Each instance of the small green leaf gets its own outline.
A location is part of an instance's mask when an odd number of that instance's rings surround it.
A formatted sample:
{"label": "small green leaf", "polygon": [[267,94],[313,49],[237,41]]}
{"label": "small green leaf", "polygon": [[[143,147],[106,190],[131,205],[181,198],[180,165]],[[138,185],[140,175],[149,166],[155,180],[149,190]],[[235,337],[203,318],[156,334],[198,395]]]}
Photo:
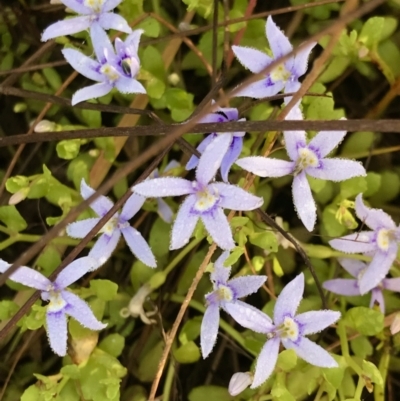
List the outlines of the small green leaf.
{"label": "small green leaf", "polygon": [[197,317],[194,318],[187,321],[186,321],[180,332],[179,336],[179,340],[181,344],[185,344],[190,341],[193,341],[198,338],[200,334],[201,320]]}
{"label": "small green leaf", "polygon": [[297,354],[292,350],[284,350],[279,354],[276,366],[280,369],[286,372],[289,372],[296,366],[297,362]]}
{"label": "small green leaf", "polygon": [[364,198],[369,197],[375,194],[379,189],[381,185],[381,177],[379,174],[372,172],[368,172],[366,178],[367,184],[367,188],[363,195]]}
{"label": "small green leaf", "polygon": [[13,194],[20,190],[29,186],[29,181],[28,177],[27,177],[19,175],[11,177],[6,181],[6,187],[7,191]]}
{"label": "small green leaf", "polygon": [[69,140],[65,140],[61,141],[56,145],[56,149],[58,157],[66,160],[70,160],[73,159],[78,156],[80,149],[81,144],[81,140],[79,139],[73,139]]}
{"label": "small green leaf", "polygon": [[176,360],[180,363],[185,364],[197,362],[200,358],[201,356],[200,351],[197,345],[192,341],[188,341],[180,347],[178,349],[174,350],[173,354]]}
{"label": "small green leaf", "polygon": [[102,123],[101,116],[101,112],[96,110],[92,110],[82,109],[81,111],[81,115],[83,120],[85,124],[92,128],[100,128]]}
{"label": "small green leaf", "polygon": [[115,357],[116,357],[120,356],[124,348],[125,344],[125,338],[119,334],[118,333],[114,333],[109,335],[102,340],[98,346],[98,348],[99,348],[111,355]]}
{"label": "small green leaf", "polygon": [[373,348],[370,342],[367,337],[362,336],[360,336],[350,341],[350,346],[353,352],[356,356],[361,358],[364,359],[369,356],[373,354]]}
{"label": "small green leaf", "polygon": [[27,224],[25,220],[18,211],[15,206],[0,206],[0,221],[4,223],[9,229],[15,232],[20,232],[27,228]]}
{"label": "small green leaf", "polygon": [[189,401],[231,401],[232,399],[228,392],[227,388],[211,385],[203,385],[205,386],[196,387],[190,391],[188,397]]}
{"label": "small green leaf", "polygon": [[149,37],[156,38],[159,36],[160,32],[160,25],[158,21],[153,18],[149,17],[146,18],[146,19],[139,24],[138,24],[136,28],[139,29],[143,29],[144,31],[144,35],[148,36]]}
{"label": "small green leaf", "polygon": [[109,280],[99,279],[95,279],[97,280],[91,280],[90,283],[90,289],[94,291],[95,295],[100,299],[104,301],[110,301],[115,299],[118,291],[118,285],[115,283]]}
{"label": "small green leaf", "polygon": [[366,178],[362,177],[355,177],[341,182],[340,185],[340,195],[342,199],[347,199],[352,198],[360,193],[362,193],[367,190],[367,183]]}
{"label": "small green leaf", "polygon": [[381,374],[378,368],[372,363],[368,361],[364,360],[363,360],[362,364],[362,368],[371,381],[373,383],[374,383],[379,386],[383,386],[383,379]]}
{"label": "small green leaf", "polygon": [[239,259],[244,253],[244,248],[242,247],[235,247],[226,260],[225,259],[224,266],[230,266],[237,262]]}
{"label": "small green leaf", "polygon": [[278,248],[278,242],[276,237],[274,233],[266,231],[264,232],[254,233],[249,236],[249,240],[252,244],[257,246],[269,252],[277,252]]}
{"label": "small green leaf", "polygon": [[7,300],[2,300],[4,301],[0,301],[0,321],[3,321],[8,319],[11,317],[18,311],[19,307],[15,302]]}
{"label": "small green leaf", "polygon": [[60,371],[64,376],[68,376],[70,378],[75,380],[80,378],[80,370],[78,366],[74,364],[75,365],[67,365],[62,367]]}
{"label": "small green leaf", "polygon": [[346,312],[345,321],[347,325],[353,328],[363,335],[368,336],[373,336],[379,333],[383,330],[384,324],[384,318],[383,314],[379,311],[365,307],[355,307]]}

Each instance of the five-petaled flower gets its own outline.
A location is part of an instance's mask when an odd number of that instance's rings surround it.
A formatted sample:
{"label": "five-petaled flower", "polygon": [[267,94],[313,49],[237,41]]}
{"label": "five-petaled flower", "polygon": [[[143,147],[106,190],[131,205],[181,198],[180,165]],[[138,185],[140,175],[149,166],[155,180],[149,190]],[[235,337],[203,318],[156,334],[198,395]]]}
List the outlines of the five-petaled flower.
{"label": "five-petaled flower", "polygon": [[72,10],[81,15],[73,18],[57,22],[51,25],[43,32],[41,41],[46,41],[56,37],[74,34],[85,30],[96,25],[106,30],[112,29],[128,33],[132,31],[128,24],[124,18],[110,11],[117,7],[122,0],[62,0],[63,4]]}
{"label": "five-petaled flower", "polygon": [[[141,208],[146,199],[136,194],[132,194],[124,205],[120,214],[116,213],[103,227],[100,231],[101,235],[89,253],[89,255],[97,261],[95,268],[98,268],[108,260],[115,249],[122,233],[126,242],[134,255],[147,266],[156,267],[156,260],[149,246],[138,230],[130,226],[129,221]],[[75,222],[68,225],[66,230],[68,235],[74,238],[84,238],[107,212],[113,207],[113,203],[106,196],[99,196],[89,207],[100,217],[87,219]],[[96,192],[82,180],[81,185],[81,194],[84,199],[87,199]]]}
{"label": "five-petaled flower", "polygon": [[[9,276],[11,280],[41,291],[41,299],[49,302],[47,306],[46,316],[47,332],[50,345],[54,352],[60,356],[66,355],[67,349],[67,315],[71,316],[75,319],[83,326],[96,331],[105,328],[107,325],[97,320],[87,303],[71,292],[65,289],[70,285],[79,279],[91,269],[95,267],[96,261],[89,257],[82,257],[74,261],[64,268],[58,275],[54,282],[52,282],[40,273],[28,267],[22,266]],[[11,265],[0,259],[0,272],[4,273]]]}
{"label": "five-petaled flower", "polygon": [[[240,155],[243,145],[243,137],[246,132],[234,132],[230,133],[212,133],[202,140],[202,142],[198,145],[197,150],[202,154],[207,146],[220,135],[226,135],[230,137],[230,144],[227,150],[224,148],[219,150],[215,149],[215,153],[220,153],[225,152],[224,156],[221,163],[221,174],[223,181],[228,182],[228,175],[231,167]],[[214,112],[206,115],[197,122],[202,123],[211,123],[235,121],[245,121],[244,118],[238,120],[239,114],[237,108],[219,108]],[[188,170],[194,169],[198,164],[199,159],[194,154],[189,160],[186,166],[187,171]]]}
{"label": "five-petaled flower", "polygon": [[77,91],[72,98],[72,106],[82,101],[103,96],[110,92],[114,86],[122,93],[146,93],[145,87],[135,79],[139,71],[140,67],[140,62],[137,53],[140,37],[143,31],[141,30],[136,30],[129,35],[124,42],[118,38],[115,41],[115,54],[112,44],[105,31],[97,25],[93,25],[91,32],[92,40],[97,61],[89,57],[74,49],[67,48],[62,50],[63,55],[72,67],[81,74],[90,79],[99,82],[99,83],[86,87]]}
{"label": "five-petaled flower", "polygon": [[[285,61],[277,66],[263,79],[250,84],[238,89],[236,96],[240,96],[256,98],[263,98],[275,95],[283,89],[285,93],[289,93],[296,92],[300,87],[299,77],[306,72],[309,55],[316,43],[310,43],[301,50],[295,55],[290,57]],[[269,65],[274,61],[292,52],[293,48],[288,39],[276,25],[270,16],[266,23],[266,36],[273,54],[273,58],[258,50],[252,48],[239,46],[232,46],[233,51],[240,62],[242,64],[252,72],[256,74],[260,73]],[[286,97],[284,101],[289,101],[291,97]]]}
{"label": "five-petaled flower", "polygon": [[[347,272],[355,278],[353,279],[345,279],[341,278],[328,280],[323,283],[324,288],[336,294],[347,296],[354,296],[361,295],[359,287],[359,279],[362,278],[368,268],[368,264],[358,260],[341,258],[337,260]],[[385,278],[375,287],[371,289],[371,293],[370,308],[371,308],[376,304],[378,304],[383,314],[385,314],[385,304],[382,289],[398,292],[400,292],[400,277],[397,278]]]}
{"label": "five-petaled flower", "polygon": [[287,349],[293,349],[297,355],[312,365],[329,368],[338,366],[333,357],[321,347],[304,336],[319,332],[337,321],[340,317],[340,312],[328,310],[320,311],[311,311],[295,315],[303,295],[304,289],[304,276],[302,272],[284,287],[275,304],[273,323],[267,315],[256,309],[252,314],[237,313],[234,309],[228,310],[232,317],[242,326],[266,335],[267,340],[260,353],[256,362],[254,377],[251,388],[255,388],[261,385],[273,372],[278,357],[280,342]]}
{"label": "five-petaled flower", "polygon": [[203,222],[206,229],[218,246],[225,250],[229,250],[234,248],[232,233],[228,220],[223,211],[224,208],[243,211],[256,209],[263,203],[263,199],[255,196],[236,186],[225,183],[212,181],[220,165],[225,153],[216,153],[215,150],[228,149],[231,140],[229,136],[221,135],[209,144],[203,153],[196,170],[196,180],[192,182],[182,178],[164,177],[147,180],[132,187],[132,191],[146,197],[159,197],[189,195],[181,205],[174,223],[172,230],[170,248],[171,250],[180,248],[188,243],[190,237],[199,219]]}
{"label": "five-petaled flower", "polygon": [[400,240],[400,228],[396,226],[392,218],[381,209],[371,209],[365,206],[362,199],[362,193],[356,196],[355,205],[355,210],[358,217],[366,226],[370,227],[374,231],[363,231],[345,236],[341,238],[332,240],[329,243],[333,248],[346,253],[362,253],[373,257],[371,262],[358,279],[360,293],[364,294],[378,286],[386,276],[390,268],[396,257]]}
{"label": "five-petaled flower", "polygon": [[229,255],[229,252],[225,251],[214,263],[214,270],[210,276],[213,286],[213,291],[205,295],[207,306],[202,322],[201,329],[201,347],[203,358],[206,358],[210,353],[217,339],[220,315],[219,309],[221,308],[228,313],[233,309],[238,314],[252,314],[255,308],[239,300],[241,298],[256,292],[266,281],[268,277],[259,275],[237,277],[229,280],[231,268],[222,266]]}
{"label": "five-petaled flower", "polygon": [[[305,131],[284,131],[285,148],[291,161],[287,161],[257,156],[246,157],[238,160],[236,164],[248,171],[262,177],[281,177],[290,174],[294,175],[292,190],[295,208],[300,219],[309,231],[313,230],[316,220],[316,205],[312,195],[310,186],[307,179],[307,175],[319,179],[337,181],[341,181],[358,176],[365,176],[366,172],[361,163],[351,160],[336,158],[325,158],[341,142],[346,134],[346,131],[321,131],[307,144]],[[294,107],[287,119],[302,119],[300,108]]]}

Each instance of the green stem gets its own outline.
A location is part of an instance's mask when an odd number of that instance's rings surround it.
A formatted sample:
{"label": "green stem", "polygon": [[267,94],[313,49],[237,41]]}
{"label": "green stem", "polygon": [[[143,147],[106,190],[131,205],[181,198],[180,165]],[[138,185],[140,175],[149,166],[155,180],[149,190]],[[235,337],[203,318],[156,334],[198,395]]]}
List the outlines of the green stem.
{"label": "green stem", "polygon": [[9,238],[1,242],[0,243],[0,251],[3,250],[9,246],[16,242],[15,237],[9,237]]}
{"label": "green stem", "polygon": [[383,381],[383,386],[376,383],[375,382],[374,391],[374,400],[377,401],[385,401],[385,385],[387,377],[389,366],[390,360],[390,356],[389,347],[385,347],[382,355],[379,362],[379,366],[378,367],[382,377]]}
{"label": "green stem", "polygon": [[164,385],[162,399],[164,401],[169,401],[170,399],[170,395],[173,382],[174,375],[175,373],[174,360],[171,358]]}
{"label": "green stem", "polygon": [[364,381],[360,375],[357,385],[356,390],[354,395],[354,399],[357,400],[361,401],[362,392],[364,387]]}

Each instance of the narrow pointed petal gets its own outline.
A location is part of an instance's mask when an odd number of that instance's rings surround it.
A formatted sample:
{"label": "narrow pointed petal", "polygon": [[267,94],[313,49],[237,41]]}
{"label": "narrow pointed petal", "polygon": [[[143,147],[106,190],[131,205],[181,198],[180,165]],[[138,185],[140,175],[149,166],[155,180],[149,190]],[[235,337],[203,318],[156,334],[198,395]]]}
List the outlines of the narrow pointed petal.
{"label": "narrow pointed petal", "polygon": [[179,162],[175,160],[171,160],[165,167],[163,171],[163,173],[166,173],[171,170],[175,168],[180,167],[180,163]]}
{"label": "narrow pointed petal", "polygon": [[91,250],[88,255],[97,261],[97,263],[93,271],[101,266],[110,258],[112,253],[116,248],[121,235],[121,230],[115,229],[111,236],[104,234],[100,236]]}
{"label": "narrow pointed petal", "polygon": [[285,84],[283,81],[279,81],[273,84],[269,79],[262,79],[264,80],[257,81],[249,84],[245,86],[243,85],[238,88],[235,92],[234,97],[248,97],[252,98],[259,99],[270,97],[275,95],[281,91],[284,88]]}
{"label": "narrow pointed petal", "polygon": [[99,62],[103,64],[107,62],[106,54],[110,55],[110,56],[114,54],[114,49],[110,40],[107,34],[104,30],[97,22],[91,25],[90,34],[93,47],[97,58]]}
{"label": "narrow pointed petal", "polygon": [[300,219],[308,231],[312,231],[314,228],[317,216],[316,213],[316,205],[314,200],[312,196],[311,189],[308,182],[304,171],[295,176],[293,181],[292,188],[294,205],[297,213]]}
{"label": "narrow pointed petal", "polygon": [[84,238],[93,228],[100,220],[100,218],[91,218],[83,220],[68,224],[67,228],[66,229],[67,235],[73,238]]}
{"label": "narrow pointed petal", "polygon": [[300,314],[295,317],[295,321],[302,326],[301,329],[301,335],[308,335],[317,333],[323,330],[331,325],[340,319],[341,313],[336,311],[326,310],[320,311],[311,311]]}
{"label": "narrow pointed petal", "polygon": [[382,283],[384,289],[396,292],[400,292],[400,277],[396,278],[394,278],[384,279]]}
{"label": "narrow pointed petal", "polygon": [[358,285],[358,281],[355,279],[331,279],[333,280],[328,280],[323,283],[323,288],[324,288],[336,294],[347,296],[354,296],[361,295]]}
{"label": "narrow pointed petal", "polygon": [[220,317],[219,306],[218,304],[210,304],[206,309],[204,315],[201,326],[200,340],[202,355],[204,359],[210,354],[216,342],[218,331]]}
{"label": "narrow pointed petal", "polygon": [[357,278],[361,271],[367,267],[367,263],[358,260],[352,259],[342,258],[338,258],[338,261],[340,264],[348,273]]}
{"label": "narrow pointed petal", "polygon": [[104,30],[113,29],[121,32],[130,33],[132,32],[132,30],[125,19],[119,15],[118,15],[114,13],[106,12],[108,13],[104,13],[99,16],[98,22],[102,27]]}
{"label": "narrow pointed petal", "polygon": [[120,218],[127,221],[131,219],[141,208],[143,205],[145,201],[145,197],[142,196],[137,194],[133,193],[128,199],[125,203],[122,209],[120,216]]}
{"label": "narrow pointed petal", "polygon": [[213,210],[209,212],[200,215],[206,229],[213,240],[221,249],[226,250],[232,250],[235,246],[233,239],[231,228],[229,224],[226,216],[221,208],[218,207]]}
{"label": "narrow pointed petal", "polygon": [[[196,148],[198,152],[202,154],[208,145],[216,138],[216,134],[210,134],[205,138],[201,141],[197,148]],[[185,170],[190,170],[196,167],[197,167],[199,159],[196,155],[192,155],[185,167],[187,169]]]}
{"label": "narrow pointed petal", "polygon": [[297,52],[294,59],[294,63],[292,71],[293,73],[296,77],[300,77],[305,74],[308,64],[308,60],[311,52],[317,43],[313,42],[304,47],[303,49]]}
{"label": "narrow pointed petal", "polygon": [[64,311],[60,311],[55,313],[46,313],[47,333],[50,345],[50,346],[55,353],[60,356],[65,356],[67,352],[67,320]]}
{"label": "narrow pointed petal", "polygon": [[233,138],[230,146],[222,161],[221,166],[221,174],[223,181],[228,182],[228,175],[231,168],[234,163],[239,157],[243,147],[243,137],[232,136]]}
{"label": "narrow pointed petal", "polygon": [[236,164],[245,170],[250,172],[258,176],[263,177],[281,177],[292,173],[295,166],[293,162],[289,162],[287,161],[259,156],[251,156],[249,157],[242,158],[236,161]]}
{"label": "narrow pointed petal", "polygon": [[126,242],[134,255],[147,266],[154,268],[156,267],[156,261],[154,256],[148,244],[139,231],[129,226],[121,230]]}
{"label": "narrow pointed petal", "polygon": [[[237,108],[231,108],[227,107],[229,108],[219,108],[217,111],[217,112],[222,113],[227,117],[226,121],[234,121],[238,120],[239,116],[239,113]],[[245,120],[246,119],[242,119],[238,121]]]}
{"label": "narrow pointed petal", "polygon": [[122,77],[116,81],[115,85],[118,90],[122,93],[130,93],[128,94],[136,93],[147,94],[146,90],[142,84],[135,79],[132,78]]}
{"label": "narrow pointed petal", "polygon": [[396,243],[391,243],[387,251],[386,252],[379,250],[376,252],[370,264],[362,276],[359,281],[359,286],[361,294],[364,294],[380,284],[381,281],[385,278],[389,271],[391,266],[394,261],[396,257],[398,248]]}
{"label": "narrow pointed petal", "polygon": [[65,309],[65,313],[71,316],[83,326],[90,329],[95,331],[103,329],[108,325],[102,323],[94,316],[93,312],[87,303],[79,297],[71,292],[67,291],[63,291],[62,294],[63,299],[68,303]]}
{"label": "narrow pointed petal", "polygon": [[[293,48],[288,39],[284,34],[277,26],[270,15],[267,20],[266,27],[266,36],[275,59],[281,58],[291,52]],[[290,71],[292,70],[294,62],[294,58],[292,56],[290,60],[285,61],[286,68]]]}
{"label": "narrow pointed petal", "polygon": [[355,200],[355,207],[356,213],[359,219],[365,224],[373,230],[377,230],[381,228],[385,228],[391,230],[395,229],[396,225],[390,216],[381,209],[375,209],[366,207],[364,203],[363,204],[362,194],[358,194]]}
{"label": "narrow pointed petal", "polygon": [[257,292],[260,287],[266,282],[268,276],[255,275],[251,276],[242,276],[234,278],[229,281],[229,286],[234,292],[235,298],[241,298]]}
{"label": "narrow pointed petal", "polygon": [[232,46],[232,50],[238,60],[243,66],[249,70],[254,73],[259,73],[265,69],[273,60],[267,55],[259,50],[248,47],[236,46]]}
{"label": "narrow pointed petal", "polygon": [[88,15],[93,13],[93,9],[84,5],[77,0],[62,0],[62,3],[67,7],[79,14],[81,14]]}
{"label": "narrow pointed petal", "polygon": [[[283,136],[284,134],[284,140],[286,149],[290,159],[296,162],[299,157],[299,153],[298,149],[301,148],[306,147],[306,132],[302,130],[296,130],[294,131],[284,131]],[[288,120],[304,120],[303,115],[298,105],[294,106],[288,114],[285,119]]]}
{"label": "narrow pointed petal", "polygon": [[306,170],[307,174],[315,178],[324,179],[322,180],[343,181],[354,177],[361,176],[367,175],[365,169],[361,163],[356,161],[336,158],[328,158],[320,160],[320,166],[317,168],[308,167]]}
{"label": "narrow pointed petal", "polygon": [[[114,205],[112,201],[108,197],[101,195],[90,204],[90,208],[94,211],[102,218]],[[91,196],[97,192],[87,184],[84,179],[82,179],[80,188],[80,192],[83,199],[87,199]]]}
{"label": "narrow pointed petal", "polygon": [[210,185],[218,190],[216,191],[219,193],[220,197],[218,205],[223,208],[240,211],[253,210],[259,207],[263,204],[263,198],[253,195],[241,188],[237,186],[225,183],[218,182]]}
{"label": "narrow pointed petal", "polygon": [[247,328],[258,333],[266,334],[272,332],[274,328],[274,326],[269,316],[262,312],[258,309],[242,301],[237,300],[234,302],[226,302],[222,304],[223,309],[229,314],[230,314],[235,321],[243,327]]}
{"label": "narrow pointed petal", "polygon": [[379,287],[375,287],[377,288],[372,289],[371,294],[371,298],[369,307],[372,309],[376,305],[378,305],[383,315],[384,313],[385,315],[385,303],[382,291]]}
{"label": "narrow pointed petal", "polygon": [[[300,88],[301,87],[301,83],[296,79],[289,81],[286,82],[284,90],[284,93],[291,93],[295,94]],[[292,96],[286,96],[285,95],[284,100],[285,105],[287,105],[290,101],[292,98]],[[299,107],[299,106],[301,102],[301,98],[296,104],[294,107]]]}
{"label": "narrow pointed petal", "polygon": [[91,85],[77,91],[72,97],[71,102],[72,105],[75,105],[83,101],[98,98],[107,94],[112,90],[112,86],[107,83],[100,83],[98,84]]}
{"label": "narrow pointed petal", "polygon": [[103,5],[102,10],[102,12],[108,12],[112,10],[118,6],[122,1],[123,0],[106,0]]}
{"label": "narrow pointed petal", "polygon": [[91,21],[89,16],[80,16],[73,18],[56,22],[45,29],[40,40],[44,42],[51,39],[62,36],[71,35],[85,30],[90,27]]}
{"label": "narrow pointed petal", "polygon": [[132,191],[137,193],[145,197],[153,197],[178,196],[194,193],[194,188],[192,182],[182,178],[174,177],[160,177],[142,182],[132,187]]}
{"label": "narrow pointed petal", "polygon": [[293,349],[299,357],[303,359],[307,362],[311,364],[316,366],[329,368],[338,367],[337,363],[331,355],[321,347],[305,337],[301,337],[295,342],[288,339],[282,339],[282,343],[286,349]]}
{"label": "narrow pointed petal", "polygon": [[224,251],[214,263],[214,269],[210,276],[211,280],[217,284],[226,284],[228,280],[230,275],[231,269],[230,267],[225,267],[224,264],[225,260],[227,259],[229,255],[229,251]]}
{"label": "narrow pointed petal", "polygon": [[97,81],[102,81],[103,77],[101,73],[99,73],[100,65],[97,61],[90,58],[86,56],[80,52],[74,49],[67,48],[62,50],[63,55],[69,64],[77,71],[84,76],[92,80]]}
{"label": "narrow pointed petal", "polygon": [[329,244],[335,249],[347,253],[362,253],[373,252],[378,248],[374,242],[375,233],[371,231],[360,231],[362,232],[352,234],[336,239],[329,241]]}
{"label": "narrow pointed petal", "polygon": [[160,199],[157,199],[158,208],[157,211],[159,215],[166,223],[170,223],[172,222],[174,213],[173,212],[171,208],[163,199],[159,198]]}
{"label": "narrow pointed petal", "polygon": [[320,131],[309,143],[309,147],[318,151],[318,155],[322,158],[326,157],[329,153],[341,143],[347,133],[346,131]]}
{"label": "narrow pointed petal", "polygon": [[196,197],[193,195],[189,195],[184,201],[181,205],[179,209],[172,229],[171,236],[170,250],[178,249],[184,246],[188,243],[191,236],[199,218],[198,214],[193,212],[192,210],[196,201]]}
{"label": "narrow pointed petal", "polygon": [[141,36],[144,32],[144,30],[140,29],[136,29],[128,36],[124,42],[124,46],[129,56],[133,56],[137,55],[137,53]]}
{"label": "narrow pointed petal", "polygon": [[201,156],[197,167],[196,174],[196,178],[199,183],[206,185],[215,177],[217,171],[220,167],[223,159],[231,143],[232,139],[232,134],[220,134],[212,141],[208,145],[205,149]]}
{"label": "narrow pointed petal", "polygon": [[[46,291],[52,284],[50,280],[40,273],[35,270],[25,266],[21,266],[13,273],[9,277],[10,281],[11,280],[29,287],[44,291]],[[0,259],[0,272],[3,273],[12,265]]]}
{"label": "narrow pointed petal", "polygon": [[67,287],[78,280],[88,272],[94,269],[96,265],[96,260],[90,257],[82,257],[75,260],[65,267],[58,275],[54,283],[55,287],[58,289],[63,289]]}
{"label": "narrow pointed petal", "polygon": [[303,273],[301,273],[284,287],[277,299],[274,310],[274,323],[278,326],[283,323],[285,317],[289,316],[289,317],[293,318],[299,305],[303,295],[304,289],[304,277]]}
{"label": "narrow pointed petal", "polygon": [[270,376],[273,372],[275,368],[278,356],[280,343],[279,337],[275,337],[267,341],[263,347],[258,357],[256,362],[254,378],[251,387],[249,387],[253,389],[258,387],[266,381]]}

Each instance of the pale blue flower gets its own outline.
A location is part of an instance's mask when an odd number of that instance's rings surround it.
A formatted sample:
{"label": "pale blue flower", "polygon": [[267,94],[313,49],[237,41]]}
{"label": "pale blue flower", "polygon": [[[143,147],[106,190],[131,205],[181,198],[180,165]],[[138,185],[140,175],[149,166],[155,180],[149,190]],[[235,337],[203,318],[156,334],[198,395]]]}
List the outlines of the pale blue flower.
{"label": "pale blue flower", "polygon": [[[315,225],[317,215],[315,202],[312,196],[311,189],[307,179],[307,175],[319,179],[337,181],[341,181],[358,176],[365,176],[366,172],[361,163],[352,160],[326,157],[343,139],[346,134],[346,131],[321,131],[307,144],[306,131],[284,131],[284,137],[286,150],[291,161],[282,160],[257,156],[246,157],[238,160],[236,164],[248,171],[262,177],[280,177],[291,174],[294,176],[292,187],[294,205],[300,219],[308,230],[312,231]],[[287,119],[302,120],[301,110],[296,106],[290,113]]]}
{"label": "pale blue flower", "polygon": [[230,137],[222,135],[217,137],[206,149],[200,159],[196,172],[196,180],[192,182],[183,178],[163,177],[145,181],[134,186],[131,190],[145,197],[159,197],[188,195],[180,207],[172,229],[170,248],[171,250],[180,248],[187,244],[200,217],[209,234],[219,247],[225,250],[229,250],[235,248],[232,233],[228,220],[223,211],[224,208],[241,211],[257,209],[263,202],[262,198],[257,197],[236,186],[225,183],[212,181],[220,165],[225,153],[216,153],[215,149],[228,149],[230,142]]}
{"label": "pale blue flower", "polygon": [[[147,266],[156,267],[156,260],[149,246],[146,241],[139,232],[129,224],[129,220],[140,210],[146,198],[133,193],[124,205],[120,214],[116,213],[103,227],[100,231],[100,236],[91,250],[89,255],[97,261],[95,268],[98,268],[108,260],[115,249],[122,234],[132,253]],[[100,217],[82,220],[69,224],[66,230],[68,235],[74,238],[84,238],[107,212],[114,206],[110,199],[104,196],[99,196],[95,201],[90,204],[90,208]],[[90,187],[82,179],[81,186],[81,194],[83,199],[87,199],[96,192]]]}
{"label": "pale blue flower", "polygon": [[362,193],[356,196],[355,205],[355,210],[358,217],[366,226],[370,227],[374,231],[363,231],[345,236],[341,238],[332,240],[329,243],[333,248],[346,253],[363,253],[372,257],[372,261],[363,273],[358,282],[360,293],[364,294],[378,286],[387,275],[392,264],[396,258],[398,247],[400,240],[400,229],[395,224],[391,217],[381,209],[371,209],[365,206],[362,199]]}
{"label": "pale blue flower", "polygon": [[220,316],[219,308],[229,313],[226,306],[229,302],[230,309],[234,309],[237,314],[254,314],[255,308],[239,300],[241,298],[256,292],[266,281],[268,277],[259,275],[243,276],[238,277],[228,280],[231,272],[231,267],[224,267],[224,263],[230,252],[225,252],[214,262],[214,270],[211,274],[210,278],[213,283],[213,291],[205,296],[207,305],[202,322],[200,340],[201,338],[201,347],[203,358],[206,358],[211,352],[217,338]]}
{"label": "pale blue flower", "polygon": [[[234,132],[230,133],[212,133],[202,140],[196,149],[202,154],[207,146],[220,135],[226,135],[230,137],[230,144],[227,150],[224,148],[219,150],[215,149],[215,153],[225,153],[221,163],[221,174],[223,181],[228,182],[228,175],[231,167],[240,155],[243,145],[243,137],[246,132]],[[214,112],[206,115],[197,122],[202,123],[211,123],[235,121],[245,121],[244,118],[238,120],[239,114],[237,108],[219,108]],[[194,154],[189,160],[186,166],[187,171],[188,170],[194,169],[198,164],[199,159]]]}
{"label": "pale blue flower", "polygon": [[[238,90],[235,96],[241,96],[255,98],[262,98],[274,96],[284,88],[284,93],[290,93],[298,91],[301,85],[299,78],[306,72],[309,55],[316,43],[311,43],[304,48],[276,67],[263,79],[250,84]],[[293,49],[288,39],[280,29],[276,25],[269,15],[266,24],[266,36],[273,54],[273,58],[258,50],[248,47],[232,46],[232,50],[242,65],[252,72],[256,74],[261,72],[274,61],[290,53]],[[288,102],[292,97],[286,97],[284,101]]]}
{"label": "pale blue flower", "polygon": [[[354,296],[361,295],[359,285],[359,281],[363,276],[369,267],[368,264],[358,260],[350,259],[343,259],[341,258],[337,260],[347,272],[356,279],[345,279],[341,278],[328,280],[323,283],[324,288],[336,294],[347,296]],[[385,278],[375,287],[371,289],[371,293],[370,308],[371,308],[376,304],[378,304],[383,314],[385,314],[385,304],[382,290],[384,289],[396,292],[400,292],[400,277],[396,278]]]}
{"label": "pale blue flower", "polygon": [[42,35],[42,42],[56,37],[74,34],[85,30],[96,25],[106,30],[112,29],[128,33],[132,31],[130,27],[124,18],[110,11],[123,1],[121,0],[61,0],[63,4],[75,12],[81,15],[74,18],[68,19],[54,23],[45,30]]}
{"label": "pale blue flower", "polygon": [[317,333],[336,322],[340,317],[340,312],[328,310],[320,311],[311,311],[296,315],[299,304],[303,296],[304,288],[304,276],[302,272],[284,287],[275,304],[273,321],[265,314],[257,310],[252,315],[248,314],[238,313],[230,304],[226,305],[226,309],[239,324],[256,332],[266,334],[267,340],[260,353],[256,362],[254,377],[251,388],[256,388],[266,381],[275,368],[281,343],[287,349],[293,349],[300,358],[313,365],[326,368],[337,367],[337,363],[331,355],[321,347],[304,336]]}
{"label": "pale blue flower", "polygon": [[91,30],[91,36],[97,61],[89,57],[74,49],[68,48],[62,50],[63,55],[71,66],[78,72],[86,77],[99,83],[80,89],[73,95],[71,104],[74,105],[82,101],[103,96],[110,92],[115,87],[122,93],[146,93],[145,87],[135,79],[139,71],[140,67],[140,61],[137,54],[140,37],[143,32],[142,30],[135,30],[123,41],[118,38],[115,41],[115,52],[110,40],[104,30],[97,25],[94,25]]}
{"label": "pale blue flower", "polygon": [[[10,275],[10,280],[20,283],[24,285],[41,291],[41,297],[43,301],[48,301],[46,316],[46,328],[51,348],[58,356],[65,356],[67,351],[67,338],[68,334],[67,325],[67,315],[71,316],[83,326],[96,331],[105,328],[107,325],[97,320],[88,304],[81,299],[76,295],[65,289],[70,285],[79,279],[90,270],[94,268],[96,261],[89,257],[82,257],[72,262],[61,271],[53,282],[35,270],[24,266],[19,267],[15,272]],[[0,272],[4,273],[11,265],[0,259]]]}

